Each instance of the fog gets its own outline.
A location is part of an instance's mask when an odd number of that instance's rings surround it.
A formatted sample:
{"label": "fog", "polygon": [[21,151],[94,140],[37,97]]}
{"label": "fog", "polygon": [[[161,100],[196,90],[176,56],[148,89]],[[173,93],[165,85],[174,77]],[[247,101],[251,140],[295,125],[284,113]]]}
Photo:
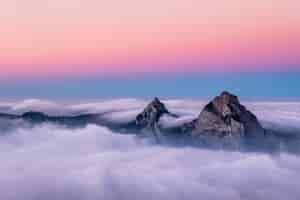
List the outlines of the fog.
{"label": "fog", "polygon": [[[0,199],[7,200],[94,200],[103,199],[107,200],[160,199],[213,199],[248,200],[271,199],[279,200],[284,199],[295,200],[300,199],[299,181],[300,175],[300,156],[282,152],[275,155],[264,153],[250,153],[233,151],[213,150],[189,147],[173,147],[154,144],[150,139],[138,137],[132,134],[126,135],[113,132],[107,128],[93,125],[78,129],[72,130],[50,124],[43,124],[32,127],[21,126],[14,124],[16,128],[12,130],[1,129],[0,140]],[[31,110],[43,111],[49,114],[57,114],[100,113],[105,113],[106,118],[113,121],[124,121],[132,119],[147,104],[148,100],[126,99],[91,102],[66,103],[37,100],[27,100],[20,102],[3,102],[0,106],[0,112],[19,113]],[[247,107],[256,114],[264,126],[271,126],[300,130],[300,103],[290,102],[246,102]],[[189,120],[198,115],[205,102],[193,100],[165,100],[166,106],[181,117],[175,120],[165,117],[159,122],[168,127]]]}

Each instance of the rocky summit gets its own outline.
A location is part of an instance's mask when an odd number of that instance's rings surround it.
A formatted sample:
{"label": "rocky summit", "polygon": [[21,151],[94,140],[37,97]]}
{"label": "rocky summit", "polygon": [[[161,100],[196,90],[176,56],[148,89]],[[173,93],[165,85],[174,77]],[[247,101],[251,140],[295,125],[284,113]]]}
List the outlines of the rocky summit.
{"label": "rocky summit", "polygon": [[247,110],[246,107],[240,104],[238,97],[224,90],[220,95],[216,97],[210,102],[206,105],[196,120],[184,125],[184,128],[190,131],[192,136],[207,135],[213,135],[222,137],[225,136],[241,137],[244,136],[252,137],[260,136],[264,135],[264,130],[254,114]]}
{"label": "rocky summit", "polygon": [[160,118],[163,114],[170,114],[165,105],[164,105],[156,96],[153,101],[147,105],[145,109],[139,114],[137,115],[136,120],[136,124],[142,128],[148,128],[153,129],[153,128],[159,120]]}

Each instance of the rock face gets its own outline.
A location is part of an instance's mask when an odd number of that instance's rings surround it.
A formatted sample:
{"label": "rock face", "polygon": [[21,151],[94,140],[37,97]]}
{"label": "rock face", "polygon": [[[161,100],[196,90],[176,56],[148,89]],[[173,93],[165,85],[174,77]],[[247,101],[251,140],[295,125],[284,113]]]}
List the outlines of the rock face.
{"label": "rock face", "polygon": [[239,100],[236,96],[225,91],[223,92],[206,105],[200,114],[197,119],[190,123],[183,126],[188,130],[191,131],[192,136],[207,135],[211,135],[223,137],[227,136],[240,137],[245,136],[249,137],[264,136],[264,130],[254,114],[247,110],[244,106],[240,104]]}
{"label": "rock face", "polygon": [[170,113],[162,102],[156,97],[155,97],[153,101],[149,104],[146,107],[143,111],[143,112],[137,115],[136,120],[136,124],[141,127],[144,128],[153,129],[156,124],[159,120],[162,115],[164,114],[168,114],[172,115]]}
{"label": "rock face", "polygon": [[164,138],[160,127],[158,123],[160,118],[164,115],[168,115],[173,117],[177,117],[177,115],[170,113],[164,104],[156,97],[155,97],[153,101],[149,104],[146,107],[141,113],[137,115],[135,122],[137,126],[141,131],[141,133],[143,133],[147,135],[149,134],[153,136],[157,143],[161,143]]}

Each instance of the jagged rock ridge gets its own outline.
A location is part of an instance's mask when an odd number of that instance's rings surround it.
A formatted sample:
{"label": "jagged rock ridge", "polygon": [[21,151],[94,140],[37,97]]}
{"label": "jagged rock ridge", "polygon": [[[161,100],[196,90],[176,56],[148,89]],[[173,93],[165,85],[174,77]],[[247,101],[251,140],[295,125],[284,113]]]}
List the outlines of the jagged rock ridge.
{"label": "jagged rock ridge", "polygon": [[141,113],[137,115],[136,120],[136,124],[141,127],[143,128],[147,128],[152,129],[156,124],[159,120],[162,115],[167,114],[176,117],[176,115],[170,113],[164,104],[156,97],[155,97],[153,101],[149,104],[146,107]]}
{"label": "jagged rock ridge", "polygon": [[224,90],[220,95],[216,97],[204,107],[198,118],[190,123],[186,124],[182,127],[191,131],[192,136],[197,136],[203,134],[209,134],[219,136],[232,136],[236,137],[249,136],[247,137],[256,136],[260,136],[264,134],[264,130],[254,114],[247,110],[246,107],[240,104],[238,97]]}
{"label": "jagged rock ridge", "polygon": [[161,101],[156,97],[155,97],[153,101],[147,105],[145,109],[139,114],[137,116],[135,121],[137,126],[139,130],[140,128],[141,133],[151,134],[153,136],[157,143],[160,143],[163,138],[162,137],[162,132],[160,127],[158,123],[160,118],[164,115],[168,115],[173,117],[177,117],[177,115],[171,113]]}

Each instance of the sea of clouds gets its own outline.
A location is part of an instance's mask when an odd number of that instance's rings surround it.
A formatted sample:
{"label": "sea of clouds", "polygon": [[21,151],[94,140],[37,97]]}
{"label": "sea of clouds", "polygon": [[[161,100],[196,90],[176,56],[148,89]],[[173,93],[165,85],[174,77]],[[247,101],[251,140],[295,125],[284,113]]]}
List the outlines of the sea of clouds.
{"label": "sea of clouds", "polygon": [[[33,127],[25,127],[15,124],[16,128],[12,130],[0,129],[0,199],[7,200],[127,200],[143,199],[148,200],[202,199],[209,200],[219,199],[238,200],[283,199],[296,200],[300,199],[300,159],[299,155],[284,153],[275,154],[235,152],[187,147],[173,147],[154,144],[146,138],[141,138],[134,135],[120,134],[103,127],[92,125],[83,128],[72,130],[50,124],[43,124]],[[70,103],[62,102],[55,102],[32,99],[19,102],[9,101],[0,103],[0,112],[19,114],[31,110],[44,112],[50,115],[73,115],[89,113],[103,113],[107,120],[122,122],[132,120],[147,104],[149,100],[129,99],[105,100],[89,102],[74,102]],[[265,127],[272,127],[278,129],[290,129],[297,133],[300,129],[300,102],[245,102],[246,107],[254,112]],[[164,127],[190,120],[198,115],[206,102],[199,100],[180,99],[163,101],[170,111],[180,115],[179,119],[173,120],[164,117],[160,122]]]}

